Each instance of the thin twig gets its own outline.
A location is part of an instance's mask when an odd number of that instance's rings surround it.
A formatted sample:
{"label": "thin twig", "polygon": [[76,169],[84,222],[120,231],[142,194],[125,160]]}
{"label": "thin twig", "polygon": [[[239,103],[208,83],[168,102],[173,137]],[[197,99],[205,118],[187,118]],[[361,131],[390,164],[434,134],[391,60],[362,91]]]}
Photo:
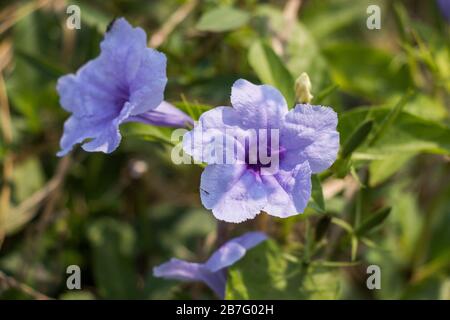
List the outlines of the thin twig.
{"label": "thin twig", "polygon": [[149,41],[149,46],[155,48],[159,47],[179,24],[186,19],[186,18],[195,8],[198,4],[200,0],[190,0],[176,10],[167,20],[165,24],[157,31],[154,34]]}
{"label": "thin twig", "polygon": [[229,224],[226,222],[218,220],[217,223],[216,242],[216,247],[220,247],[222,245],[228,240],[229,232]]}
{"label": "thin twig", "polygon": [[344,195],[346,199],[351,198],[358,189],[358,182],[350,175],[349,175],[342,179],[330,179],[325,181],[322,185],[324,199],[327,200],[332,198],[336,195],[343,191],[344,191]]}
{"label": "thin twig", "polygon": [[7,8],[3,10],[0,14],[0,34],[4,33],[7,30],[20,20],[28,15],[41,8],[45,6],[51,2],[51,0],[38,0],[26,4],[18,8],[16,4],[14,4]]}
{"label": "thin twig", "polygon": [[5,286],[7,288],[13,288],[20,291],[37,300],[51,300],[53,299],[44,294],[21,282],[20,282],[14,278],[5,274],[4,272],[0,271],[0,284],[1,286]]}
{"label": "thin twig", "polygon": [[3,183],[0,192],[0,249],[6,233],[6,227],[7,216],[10,209],[11,185],[11,181],[13,173],[13,156],[9,148],[12,142],[13,138],[9,104],[5,84],[1,70],[0,71],[0,117],[2,133],[5,146],[5,154],[3,164]]}
{"label": "thin twig", "polygon": [[7,40],[0,42],[0,71],[1,71],[6,68],[9,64],[11,60],[12,56],[12,48],[11,41]]}
{"label": "thin twig", "polygon": [[67,173],[70,167],[71,162],[71,158],[67,156],[61,159],[58,164],[55,175],[47,183],[44,187],[37,191],[24,201],[17,207],[13,211],[13,216],[10,220],[6,226],[6,230],[14,230],[17,226],[22,225],[24,221],[28,221],[32,219],[38,210],[34,210],[44,202],[44,200],[51,196],[62,184]]}
{"label": "thin twig", "polygon": [[272,39],[272,44],[275,51],[278,55],[283,56],[285,52],[285,48],[288,41],[292,34],[292,30],[294,29],[295,25],[302,2],[302,0],[288,0],[284,8],[283,13],[283,27],[280,31],[275,33],[274,37]]}

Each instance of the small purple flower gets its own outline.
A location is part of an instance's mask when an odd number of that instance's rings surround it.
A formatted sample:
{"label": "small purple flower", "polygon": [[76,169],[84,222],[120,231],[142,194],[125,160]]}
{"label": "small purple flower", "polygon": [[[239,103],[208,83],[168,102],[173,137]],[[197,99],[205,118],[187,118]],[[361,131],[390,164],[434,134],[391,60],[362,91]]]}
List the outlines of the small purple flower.
{"label": "small purple flower", "polygon": [[[255,85],[241,78],[232,86],[231,101],[233,107],[218,107],[204,113],[195,128],[183,136],[183,149],[197,161],[206,162],[208,165],[202,173],[200,187],[201,201],[206,208],[211,209],[217,219],[236,223],[253,218],[262,211],[278,217],[286,217],[303,212],[308,202],[311,192],[311,174],[320,172],[328,168],[335,161],[339,147],[339,135],[336,130],[337,122],[337,115],[331,108],[327,107],[300,104],[290,111],[284,98],[279,91],[268,85]],[[277,159],[277,170],[273,172],[267,171],[268,164],[260,156],[265,153],[270,154],[272,159]],[[254,135],[248,134],[255,131],[264,132],[255,139],[249,139]],[[275,140],[267,131],[274,131],[278,133]],[[231,152],[234,162],[227,161]],[[253,150],[257,156],[251,156]]]}
{"label": "small purple flower", "polygon": [[159,277],[185,281],[199,281],[203,282],[208,286],[222,299],[224,298],[227,278],[227,268],[235,263],[245,255],[246,251],[254,247],[268,238],[263,232],[249,232],[241,236],[233,239],[224,244],[214,253],[206,263],[194,263],[188,262],[174,258],[167,262],[154,268],[153,273],[155,277]]}
{"label": "small purple flower", "polygon": [[440,10],[442,14],[448,23],[449,21],[450,23],[450,0],[437,0]]}
{"label": "small purple flower", "polygon": [[[166,59],[165,55],[153,49],[147,48],[146,33],[140,28],[133,28],[123,17],[114,22],[101,43],[101,52],[98,57],[90,61],[80,68],[76,74],[69,74],[58,79],[57,88],[60,98],[60,103],[64,109],[72,113],[64,126],[64,133],[60,143],[61,149],[57,156],[63,156],[69,152],[75,144],[84,142],[83,149],[87,151],[98,151],[109,153],[117,148],[121,139],[119,125],[125,122],[138,121],[163,126],[173,126],[180,127],[193,122],[188,116],[179,111],[174,114],[172,106],[163,103],[164,89],[167,81],[166,72]],[[85,142],[86,138],[91,141]]]}

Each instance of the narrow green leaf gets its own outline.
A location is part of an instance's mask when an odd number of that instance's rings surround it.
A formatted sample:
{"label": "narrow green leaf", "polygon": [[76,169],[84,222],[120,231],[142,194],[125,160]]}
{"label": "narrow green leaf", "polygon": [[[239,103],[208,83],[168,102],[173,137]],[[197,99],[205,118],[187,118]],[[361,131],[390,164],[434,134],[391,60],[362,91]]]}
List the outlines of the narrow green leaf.
{"label": "narrow green leaf", "polygon": [[233,30],[238,28],[242,26],[247,23],[250,17],[248,13],[242,10],[236,8],[224,6],[209,11],[204,14],[200,19],[196,26],[197,29],[201,31],[218,32],[223,32]]}
{"label": "narrow green leaf", "polygon": [[318,261],[313,261],[312,264],[315,265],[322,267],[335,268],[348,267],[352,267],[360,265],[362,263],[359,261],[354,261],[350,262],[342,261],[324,261],[320,260]]}
{"label": "narrow green leaf", "polygon": [[356,236],[352,236],[351,239],[351,260],[353,263],[356,259],[358,249],[359,241],[358,243],[358,238]]}
{"label": "narrow green leaf", "polygon": [[347,140],[342,149],[342,157],[345,158],[351,155],[353,152],[355,150],[363,143],[368,136],[372,129],[374,122],[373,120],[368,120],[364,122],[353,132],[353,133],[348,140]]}
{"label": "narrow green leaf", "polygon": [[394,2],[393,5],[393,9],[394,17],[400,36],[401,39],[406,42],[409,42],[410,39],[408,29],[410,25],[411,25],[409,20],[407,11],[403,4],[402,4],[398,2]]}
{"label": "narrow green leaf", "polygon": [[284,64],[272,49],[270,46],[260,41],[256,41],[251,47],[248,54],[249,63],[262,82],[274,86],[281,91],[289,106],[293,106],[295,102],[294,79]]}
{"label": "narrow green leaf", "polygon": [[363,199],[363,192],[364,191],[360,190],[357,195],[356,203],[355,208],[354,225],[354,229],[357,229],[359,226],[361,222],[362,211]]}
{"label": "narrow green leaf", "polygon": [[339,274],[334,269],[328,268],[323,268],[313,265],[306,267],[297,263],[291,264],[288,260],[284,258],[283,250],[273,240],[269,240],[248,251],[245,257],[237,263],[228,269],[228,279],[226,289],[226,300],[241,299],[339,299],[340,289],[340,281]]}
{"label": "narrow green leaf", "polygon": [[339,87],[338,85],[334,84],[331,85],[325,88],[314,97],[313,100],[314,104],[318,105],[322,103],[323,100],[331,94],[335,92]]}
{"label": "narrow green leaf", "polygon": [[384,159],[371,161],[369,165],[369,173],[370,171],[369,180],[369,186],[373,187],[382,183],[385,181],[401,169],[404,168],[406,163],[417,154],[414,152],[404,152],[402,153],[396,153]]}
{"label": "narrow green leaf", "polygon": [[[380,160],[399,153],[418,153],[422,152],[442,154],[450,154],[450,127],[444,124],[426,119],[421,118],[408,112],[402,111],[393,125],[387,128],[387,133],[382,135],[374,146],[369,148],[361,145],[360,150],[354,151],[351,158],[358,159]],[[341,114],[339,118],[338,130],[340,133],[342,141],[347,141],[354,130],[366,119],[371,118],[377,123],[381,124],[387,116],[392,110],[391,108],[379,107],[362,107]],[[338,165],[333,165],[334,170],[338,168]],[[371,132],[374,133],[375,129],[374,127]]]}
{"label": "narrow green leaf", "polygon": [[50,78],[55,79],[68,72],[63,67],[57,66],[54,64],[49,62],[49,59],[44,58],[36,55],[31,54],[19,49],[16,49],[17,56],[21,58],[33,67],[44,75]]}
{"label": "narrow green leaf", "polygon": [[319,179],[318,175],[315,174],[311,176],[312,188],[312,193],[311,195],[313,200],[317,206],[320,212],[325,212],[326,210],[325,205],[320,178]]}
{"label": "narrow green leaf", "polygon": [[344,178],[349,172],[351,168],[352,164],[352,162],[350,158],[338,158],[332,166],[331,169],[336,175],[339,178]]}
{"label": "narrow green leaf", "polygon": [[333,217],[331,220],[331,222],[339,226],[345,230],[350,234],[353,234],[354,232],[354,231],[351,225],[347,222],[346,221],[336,217]]}
{"label": "narrow green leaf", "polygon": [[403,108],[406,104],[412,95],[412,94],[413,93],[409,92],[403,96],[400,100],[391,110],[386,116],[379,127],[374,133],[372,137],[370,139],[368,145],[372,147],[395,121],[398,117],[402,111]]}
{"label": "narrow green leaf", "polygon": [[373,214],[368,218],[362,222],[360,226],[355,231],[356,235],[361,236],[365,234],[371,230],[379,225],[387,218],[391,211],[391,207],[387,207],[380,210]]}

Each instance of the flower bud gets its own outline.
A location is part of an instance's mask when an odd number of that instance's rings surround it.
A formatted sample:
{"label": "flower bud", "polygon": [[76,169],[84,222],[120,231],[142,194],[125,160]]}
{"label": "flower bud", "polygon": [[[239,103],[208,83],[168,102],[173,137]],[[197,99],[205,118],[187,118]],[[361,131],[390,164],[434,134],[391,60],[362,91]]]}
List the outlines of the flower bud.
{"label": "flower bud", "polygon": [[311,93],[311,83],[309,77],[307,73],[303,72],[297,79],[295,82],[295,86],[296,98],[297,102],[302,103],[310,103],[313,97]]}

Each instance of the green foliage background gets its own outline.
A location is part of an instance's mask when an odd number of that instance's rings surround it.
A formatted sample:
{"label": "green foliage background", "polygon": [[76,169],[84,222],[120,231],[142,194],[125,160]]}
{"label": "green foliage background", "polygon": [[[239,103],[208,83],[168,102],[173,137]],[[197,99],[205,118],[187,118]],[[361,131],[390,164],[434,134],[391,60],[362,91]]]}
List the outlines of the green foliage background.
{"label": "green foliage background", "polygon": [[[3,134],[0,143],[0,161],[3,168],[12,158],[13,172],[8,182],[1,174],[1,189],[12,187],[9,205],[0,207],[6,238],[0,250],[0,299],[37,298],[23,290],[23,285],[56,299],[177,298],[194,299],[215,297],[204,285],[174,282],[153,278],[151,268],[173,256],[192,261],[204,261],[216,246],[217,221],[200,204],[198,190],[201,167],[190,165],[175,166],[170,159],[170,130],[139,125],[122,126],[124,138],[119,150],[110,155],[89,154],[78,149],[67,160],[55,157],[64,120],[69,116],[59,106],[54,84],[60,75],[71,72],[97,55],[104,30],[114,17],[124,16],[133,24],[143,27],[150,37],[170,21],[169,17],[187,3],[193,9],[168,35],[159,49],[168,56],[168,85],[165,98],[197,118],[201,112],[217,105],[229,105],[230,86],[237,78],[274,85],[294,104],[294,79],[303,72],[308,72],[313,86],[313,103],[332,106],[338,113],[341,139],[341,154],[334,167],[313,179],[313,197],[305,214],[281,220],[261,214],[255,221],[220,227],[227,238],[249,230],[265,230],[272,239],[256,248],[229,270],[226,296],[230,299],[450,299],[450,129],[449,124],[450,60],[450,29],[441,16],[434,1],[329,0],[303,1],[297,18],[289,19],[289,12],[283,11],[287,1],[227,0],[179,1],[3,1],[0,7],[0,64],[10,108],[13,140],[9,143]],[[77,264],[82,268],[82,291],[69,291],[66,287],[66,266]],[[82,28],[73,32],[65,28],[66,8],[71,3],[81,7]],[[368,290],[366,286],[366,266],[379,264],[382,274],[382,290]],[[368,30],[366,8],[370,3],[381,6],[382,30]],[[15,279],[22,287],[5,280],[5,276]]]}

